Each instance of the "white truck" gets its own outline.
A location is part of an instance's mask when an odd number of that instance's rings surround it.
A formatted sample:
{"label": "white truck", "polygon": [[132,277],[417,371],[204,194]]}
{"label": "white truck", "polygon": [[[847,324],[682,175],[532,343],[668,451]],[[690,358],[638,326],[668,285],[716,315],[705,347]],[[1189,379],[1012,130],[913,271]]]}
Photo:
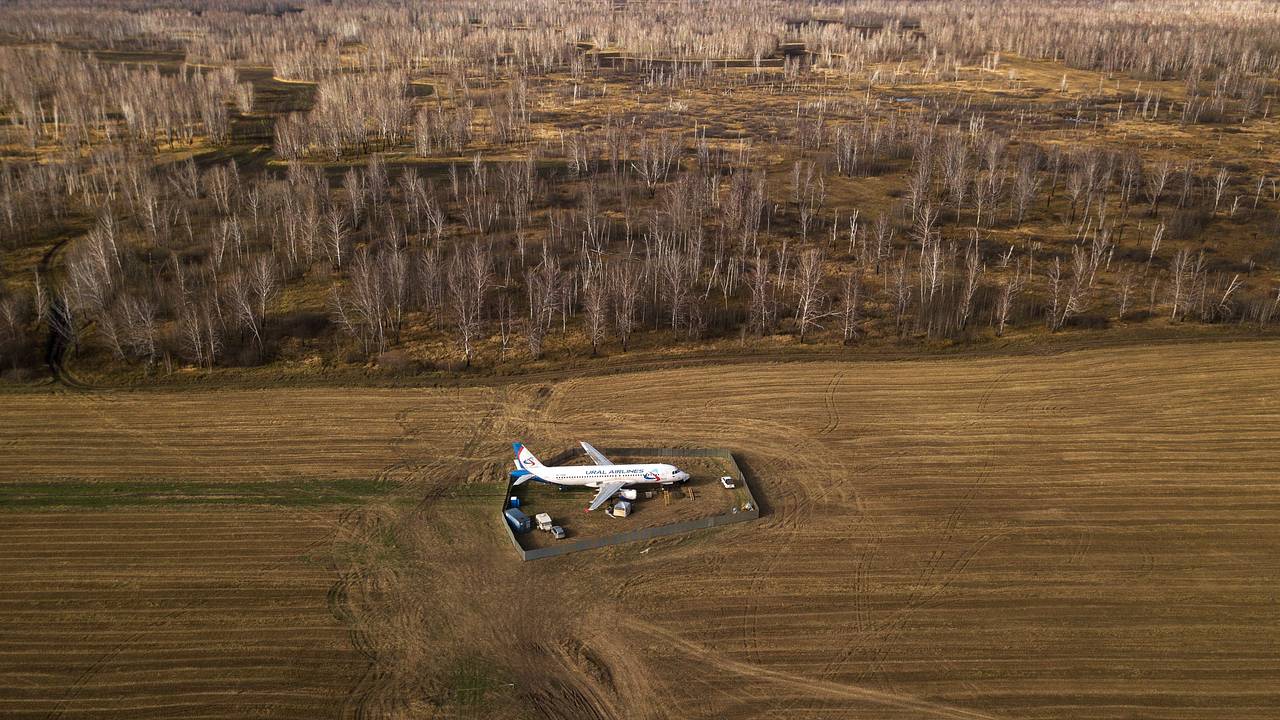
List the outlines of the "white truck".
{"label": "white truck", "polygon": [[554,524],[551,516],[547,513],[538,513],[535,518],[537,528],[542,531],[551,531]]}

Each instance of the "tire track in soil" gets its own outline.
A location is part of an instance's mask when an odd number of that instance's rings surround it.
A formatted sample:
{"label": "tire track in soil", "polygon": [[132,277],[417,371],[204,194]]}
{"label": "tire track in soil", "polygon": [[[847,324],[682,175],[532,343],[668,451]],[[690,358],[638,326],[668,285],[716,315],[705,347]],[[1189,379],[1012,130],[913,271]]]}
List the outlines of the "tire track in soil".
{"label": "tire track in soil", "polygon": [[[55,707],[46,717],[50,720],[58,720],[85,689],[92,678],[107,667],[126,650],[155,630],[204,607],[208,601],[196,600],[163,616],[147,628],[134,633],[100,656],[74,680]],[[154,434],[126,425],[102,407],[116,405],[118,401],[113,395],[80,383],[67,383],[69,388],[66,396],[87,407],[106,425],[136,439],[141,445],[185,458],[190,454],[171,444],[155,438]],[[332,541],[337,532],[337,526],[326,535],[307,545],[299,552],[259,573],[260,576],[291,564],[314,549]],[[289,511],[311,517],[323,525],[333,521],[327,514],[305,507],[294,507]],[[246,471],[265,481],[273,477],[263,465],[246,466]],[[388,468],[379,474],[379,485],[392,468]],[[243,494],[251,498],[253,494]]]}
{"label": "tire track in soil", "polygon": [[[849,472],[844,462],[830,460],[844,456],[822,440],[810,440],[795,434],[791,428],[780,424],[755,421],[752,426],[765,428],[764,436],[775,435],[790,442],[777,443],[788,448],[784,456],[769,456],[759,465],[763,475],[779,478],[777,491],[780,501],[773,511],[777,516],[774,526],[784,532],[775,551],[771,553],[764,566],[749,578],[748,598],[742,620],[742,642],[748,659],[755,664],[762,664],[761,650],[765,649],[766,641],[761,638],[759,617],[765,587],[775,576],[780,565],[789,559],[791,551],[799,540],[812,507],[826,498]],[[844,372],[838,372],[829,383],[827,392],[829,413],[835,406],[833,395]],[[854,505],[863,521],[867,520],[865,509],[855,489]],[[809,483],[818,483],[818,492],[811,492]],[[784,712],[791,709],[793,702],[780,709]],[[835,424],[828,420],[828,427],[834,429]],[[759,443],[763,446],[771,446],[775,443]]]}
{"label": "tire track in soil", "polygon": [[[203,607],[205,601],[196,601],[183,608],[179,608],[163,616],[153,625],[132,635],[101,656],[74,681],[67,694],[47,717],[51,720],[56,720],[64,715],[67,708],[83,691],[91,678],[132,645],[152,631]],[[81,392],[72,392],[67,396],[78,398],[108,425],[138,439],[145,447],[173,452],[180,457],[186,454],[179,449],[153,438],[151,434],[122,424],[100,408],[102,404],[115,404],[115,398],[87,386],[80,386]],[[317,547],[335,542],[340,533],[351,530],[355,518],[378,499],[344,511],[325,536],[304,547],[302,551],[262,572],[262,574],[285,567]],[[406,483],[426,468],[417,468],[413,462],[403,460],[383,468],[374,476],[378,486],[392,488]],[[327,592],[327,605],[341,623],[348,614],[337,609],[347,599],[347,591],[355,577],[343,574]],[[370,651],[363,637],[351,630],[349,634],[356,650],[367,657]],[[301,506],[292,510],[326,523],[332,522],[327,515]],[[259,465],[248,469],[263,480],[270,477],[265,467]],[[481,422],[474,430],[467,447],[472,447],[478,440],[476,436],[487,423]],[[409,476],[397,483],[389,478],[399,470],[409,470]],[[369,674],[367,670],[357,685],[369,684]],[[365,717],[363,710],[357,707],[354,714],[346,717]],[[496,407],[492,405],[486,419],[494,414]],[[397,446],[397,450],[404,456],[402,447]],[[402,422],[402,431],[407,425]]]}
{"label": "tire track in soil", "polygon": [[[877,639],[871,665],[859,678],[879,672],[891,652],[893,639],[905,631],[910,616],[942,595],[985,547],[1010,532],[986,533],[947,564],[948,550],[935,551],[925,562],[921,577],[916,581],[906,604],[879,625],[873,623],[866,599],[855,600],[855,624],[860,625],[862,637],[837,654],[823,669],[822,676],[829,679],[837,674],[859,650],[866,649],[868,638]],[[763,581],[777,568],[793,545],[812,499],[806,494],[804,501],[792,506],[794,483],[784,484],[780,526],[789,529],[789,535],[766,567],[764,577],[752,577],[751,600],[744,618],[744,636],[749,658],[760,664],[757,624],[751,620],[758,613]],[[828,421],[818,432],[816,441],[799,440],[792,445],[792,453],[809,461],[804,467],[794,469],[811,479],[826,475],[824,485],[829,488],[848,474],[842,463],[832,462],[823,438],[833,433],[839,426],[836,397],[845,370],[836,372],[827,384],[823,399]],[[855,595],[865,594],[867,572],[877,553],[880,535],[859,497],[855,496],[861,521],[858,527],[873,540],[865,544],[855,567]],[[943,527],[947,534],[941,543],[951,544],[960,520],[987,475],[985,471],[945,519]],[[976,407],[980,416],[1000,415],[1010,408],[988,409],[994,394],[1013,371],[1012,367],[994,378],[984,391]],[[982,423],[986,416],[962,422],[955,432],[963,432]],[[859,470],[864,474],[884,465],[887,461]],[[794,701],[779,709],[784,712],[794,709]]]}
{"label": "tire track in soil", "polygon": [[865,639],[840,659],[835,670],[824,670],[823,677],[833,677],[854,654],[869,647],[875,648],[867,668],[857,675],[860,681],[874,675],[882,670],[894,648],[894,643],[907,629],[909,621],[915,612],[926,607],[935,607],[935,603],[981,551],[993,542],[1013,534],[1013,530],[985,533],[951,563],[938,583],[914,595],[908,604],[900,608],[884,623],[876,633]]}
{"label": "tire track in soil", "polygon": [[[759,625],[758,620],[764,585],[774,576],[776,568],[782,562],[797,539],[800,528],[800,515],[809,503],[807,490],[803,484],[792,481],[789,463],[783,458],[767,455],[761,460],[754,460],[750,463],[757,468],[757,477],[769,476],[783,478],[777,489],[777,500],[768,517],[766,528],[779,528],[783,533],[776,551],[770,554],[764,566],[750,577],[747,602],[742,619],[742,643],[748,658],[759,663]],[[770,432],[784,435],[789,431],[786,427],[760,421],[751,421],[754,427],[767,426],[765,432],[754,434],[758,436],[768,436]],[[771,446],[773,443],[762,443],[757,446]],[[764,488],[757,488],[757,492],[764,492]]]}
{"label": "tire track in soil", "polygon": [[[50,720],[59,720],[67,711],[69,706],[84,689],[91,678],[106,667],[117,657],[135,643],[156,630],[167,625],[204,606],[209,601],[203,600],[195,600],[183,608],[177,608],[162,616],[147,627],[134,633],[103,654],[77,677],[64,696],[46,717]],[[305,555],[329,541],[330,537],[324,537],[309,543],[302,550],[286,560],[282,560],[258,573],[259,577],[293,564],[297,558]]]}
{"label": "tire track in soil", "polygon": [[873,624],[869,633],[849,644],[827,663],[821,673],[824,678],[831,678],[840,673],[853,657],[869,646],[875,648],[871,661],[857,677],[862,680],[879,672],[894,647],[894,642],[906,630],[907,622],[914,613],[938,598],[961,574],[976,555],[1000,534],[988,533],[966,548],[943,570],[960,520],[976,494],[977,489],[985,478],[985,473],[983,478],[969,488],[959,505],[952,509],[941,525],[945,532],[936,549],[925,559],[920,575],[912,584],[906,601],[883,622],[877,625]]}
{"label": "tire track in soil", "polygon": [[754,681],[765,680],[788,686],[810,699],[816,696],[856,701],[913,712],[923,716],[972,720],[995,720],[995,716],[940,702],[926,700],[915,696],[809,677],[771,668],[767,666],[735,660],[690,641],[670,630],[632,617],[624,617],[620,623],[633,629],[635,636],[660,638],[664,642],[663,649],[678,650],[700,662],[734,674],[750,678]]}
{"label": "tire track in soil", "polygon": [[[337,533],[343,533],[349,538],[346,542],[359,545],[371,542],[372,536],[383,528],[382,518],[366,516],[371,504],[349,508],[344,512],[335,531],[334,546],[331,550],[331,570],[339,576],[327,594],[331,614],[346,628],[351,645],[366,661],[365,669],[344,696],[339,711],[339,717],[361,720],[386,716],[386,711],[377,712],[378,691],[389,677],[385,668],[380,662],[373,640],[369,635],[361,608],[355,605],[349,591],[357,583],[366,579],[368,567],[358,563],[347,564],[344,569],[338,560]],[[419,466],[396,487],[407,491],[414,482],[428,478],[445,476],[449,464],[443,460],[434,460]],[[438,497],[442,492],[429,492],[416,508],[423,508],[431,497]]]}
{"label": "tire track in soil", "polygon": [[[367,568],[358,565],[339,572],[340,576],[330,591],[331,610],[337,618],[347,626],[352,645],[368,660],[365,670],[345,696],[339,717],[357,720],[385,716],[387,698],[382,697],[387,691],[384,687],[391,677],[369,634],[369,623],[362,622],[363,610],[353,605],[349,592],[351,585],[363,577]],[[454,462],[441,458],[423,464],[400,485],[403,490],[421,493],[419,499],[407,517],[417,517],[433,503],[447,493],[450,483],[458,474],[469,475],[470,469],[484,461],[483,453],[477,456],[483,444],[491,438],[507,415],[509,396],[508,387],[493,388],[486,411],[472,427],[462,444]],[[343,525],[357,542],[367,542],[378,527],[364,522],[354,508],[343,517]],[[544,406],[550,395],[552,387],[543,386],[539,399]],[[405,433],[412,433],[407,415],[401,423]]]}
{"label": "tire track in soil", "polygon": [[[872,627],[870,633],[845,647],[824,668],[822,677],[835,677],[855,655],[869,647],[876,648],[868,667],[858,675],[860,680],[879,672],[892,650],[895,639],[905,632],[908,620],[917,611],[934,603],[959,577],[978,554],[992,542],[1012,534],[1012,529],[985,533],[964,549],[943,569],[949,552],[944,546],[952,544],[960,521],[989,476],[996,455],[993,450],[988,455],[984,470],[943,522],[944,535],[939,542],[940,549],[935,550],[925,562],[922,574],[915,582],[906,602],[881,624]],[[994,394],[1013,372],[1014,367],[1001,372],[985,389],[976,407],[977,417],[961,422],[953,434],[968,431],[1013,409],[1024,408],[1029,402],[1016,403],[990,408]],[[1066,391],[1050,391],[1050,397],[1062,396]]]}
{"label": "tire track in soil", "polygon": [[[868,668],[859,674],[859,680],[879,672],[892,649],[894,640],[906,630],[907,621],[918,610],[931,605],[959,578],[978,554],[993,542],[1013,534],[1013,529],[985,533],[967,547],[939,574],[948,553],[946,549],[935,550],[925,564],[923,573],[915,583],[907,602],[883,623],[873,629],[871,635],[846,647],[824,668],[823,677],[831,677],[840,672],[852,657],[869,646],[876,648]],[[1010,368],[998,375],[985,389],[977,405],[978,417],[960,423],[955,433],[967,431],[1013,409],[1025,409],[1029,402],[1008,404],[988,410],[994,394],[1015,370]],[[943,524],[945,534],[939,544],[944,546],[952,543],[961,518],[976,497],[977,492],[989,477],[995,455],[994,451],[989,453],[984,471],[948,515]],[[1065,395],[1066,391],[1050,391],[1046,399],[1053,399]]]}
{"label": "tire track in soil", "polygon": [[[510,409],[521,393],[512,394],[511,390],[521,391],[525,388],[502,386],[494,389],[486,412],[474,425],[464,441],[454,463],[443,459],[427,463],[416,475],[417,484],[405,482],[403,486],[423,494],[409,517],[414,517],[448,492],[450,486],[447,480],[461,474],[469,476],[474,468],[489,461],[482,445],[493,441],[494,436],[500,433],[519,433],[533,424],[531,418],[547,416],[552,403],[559,398],[559,385],[543,385],[532,388],[533,398],[520,406],[528,411],[514,415],[519,419],[512,427]],[[353,645],[369,660],[366,669],[345,697],[340,717],[358,720],[384,716],[389,707],[383,693],[396,690],[396,686],[384,687],[392,676],[379,656],[360,619],[361,610],[351,605],[348,588],[361,577],[362,568],[351,568],[338,580],[330,591],[335,615],[348,625]],[[605,717],[600,714],[604,703],[590,701],[588,695],[567,687],[558,687],[557,692],[571,691],[567,699],[592,716]],[[370,528],[356,527],[350,523],[356,533],[368,532]],[[541,698],[554,705],[554,699]],[[537,694],[530,699],[537,704]]]}
{"label": "tire track in soil", "polygon": [[[844,482],[854,474],[843,459],[847,455],[820,437],[812,441],[802,436],[792,445],[790,452],[796,457],[805,458],[801,469],[805,477],[814,479],[820,485],[821,493],[808,497],[808,502],[804,508],[807,516],[810,506],[827,498],[834,488],[844,487]],[[874,520],[867,511],[861,495],[854,487],[853,492],[853,506],[857,513],[856,527],[877,540],[864,546],[855,567],[866,565],[866,558],[878,549],[880,535]],[[794,697],[783,703],[776,701],[765,704],[774,711],[787,715],[796,711],[796,705],[804,700],[800,697]],[[835,411],[835,393],[845,372],[840,372],[833,376],[825,396],[825,403],[831,413]],[[796,517],[795,521],[797,534],[800,524],[809,518]],[[863,468],[860,473],[865,475],[872,468]],[[838,417],[831,429],[838,425]]]}
{"label": "tire track in soil", "polygon": [[829,435],[839,428],[840,419],[835,400],[836,393],[848,370],[840,370],[834,374],[828,383],[824,397],[824,405],[827,415],[827,423],[817,432],[818,436]]}
{"label": "tire track in soil", "polygon": [[[920,577],[913,583],[906,602],[881,623],[872,622],[865,598],[858,600],[858,596],[867,591],[865,580],[866,568],[875,555],[879,541],[866,546],[855,572],[854,624],[858,630],[856,634],[846,630],[843,634],[852,635],[856,638],[833,656],[823,668],[820,676],[831,679],[841,672],[851,659],[870,646],[875,648],[870,664],[858,676],[860,681],[879,672],[892,649],[895,639],[902,634],[911,615],[937,598],[951,585],[980,551],[996,538],[987,533],[968,547],[938,576],[949,553],[947,546],[952,544],[961,519],[976,497],[978,491],[989,476],[994,457],[993,452],[988,455],[985,469],[943,521],[942,528],[944,532],[935,549],[925,561]],[[985,388],[976,406],[977,417],[960,422],[958,428],[950,434],[969,431],[991,417],[1000,415],[1006,408],[988,410],[992,397],[1013,371],[1011,367],[995,377]]]}

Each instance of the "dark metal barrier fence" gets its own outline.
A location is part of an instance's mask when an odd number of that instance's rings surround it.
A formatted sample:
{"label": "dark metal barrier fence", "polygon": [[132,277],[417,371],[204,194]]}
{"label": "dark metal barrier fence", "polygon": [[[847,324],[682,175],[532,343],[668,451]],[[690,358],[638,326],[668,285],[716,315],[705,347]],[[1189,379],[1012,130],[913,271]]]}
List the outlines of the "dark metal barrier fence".
{"label": "dark metal barrier fence", "polygon": [[[758,519],[760,515],[759,505],[755,498],[749,481],[730,450],[716,448],[603,448],[602,453],[620,456],[671,457],[717,457],[727,460],[746,492],[751,509],[732,511],[713,516],[593,538],[560,543],[552,547],[527,549],[521,543],[504,516],[500,514],[503,528],[523,561],[550,557],[617,544],[627,543]],[[546,461],[546,465],[561,465],[583,451],[569,448]],[[509,509],[512,485],[509,479],[501,510]]]}

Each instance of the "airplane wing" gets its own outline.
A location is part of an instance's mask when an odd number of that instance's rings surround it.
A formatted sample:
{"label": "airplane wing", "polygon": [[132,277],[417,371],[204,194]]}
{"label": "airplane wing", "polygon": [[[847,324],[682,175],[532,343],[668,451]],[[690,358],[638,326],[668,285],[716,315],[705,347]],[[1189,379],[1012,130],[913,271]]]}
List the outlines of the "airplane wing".
{"label": "airplane wing", "polygon": [[596,465],[613,465],[614,463],[607,458],[587,442],[580,442],[581,445],[586,453]]}
{"label": "airplane wing", "polygon": [[595,510],[611,497],[627,483],[621,482],[607,482],[602,484],[598,487],[597,492],[586,512],[590,512]]}

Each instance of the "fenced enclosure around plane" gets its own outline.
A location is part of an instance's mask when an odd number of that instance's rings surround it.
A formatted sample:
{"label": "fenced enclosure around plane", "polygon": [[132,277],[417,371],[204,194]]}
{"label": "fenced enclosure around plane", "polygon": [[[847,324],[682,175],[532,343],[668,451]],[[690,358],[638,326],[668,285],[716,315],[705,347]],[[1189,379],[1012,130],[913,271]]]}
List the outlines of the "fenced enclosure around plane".
{"label": "fenced enclosure around plane", "polygon": [[[640,541],[758,519],[760,515],[759,505],[750,487],[750,483],[731,451],[721,448],[602,448],[601,452],[610,457],[661,458],[700,458],[718,461],[727,467],[727,474],[735,479],[735,503],[723,512],[613,533],[561,540],[547,546],[538,546],[529,539],[539,537],[536,532],[516,534],[503,515],[511,506],[511,497],[521,497],[521,489],[514,487],[509,479],[498,516],[506,533],[522,560],[533,560],[614,545]],[[585,454],[577,447],[562,451],[544,462],[550,466],[566,464]],[[660,502],[656,496],[644,502],[651,503]]]}

